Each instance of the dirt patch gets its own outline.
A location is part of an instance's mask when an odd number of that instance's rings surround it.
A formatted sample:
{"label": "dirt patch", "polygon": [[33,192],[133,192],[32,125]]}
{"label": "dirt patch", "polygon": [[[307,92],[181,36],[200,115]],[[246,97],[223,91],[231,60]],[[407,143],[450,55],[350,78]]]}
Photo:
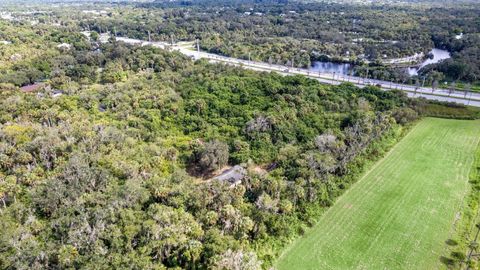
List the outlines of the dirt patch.
{"label": "dirt patch", "polygon": [[255,174],[262,176],[267,174],[268,172],[268,171],[260,166],[254,166],[250,168],[250,171]]}

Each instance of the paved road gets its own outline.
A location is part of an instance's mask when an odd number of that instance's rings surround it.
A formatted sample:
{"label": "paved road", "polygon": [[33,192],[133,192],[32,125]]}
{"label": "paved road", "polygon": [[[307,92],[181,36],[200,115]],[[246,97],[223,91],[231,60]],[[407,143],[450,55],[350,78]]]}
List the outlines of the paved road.
{"label": "paved road", "polygon": [[396,89],[407,92],[409,97],[423,97],[432,100],[454,102],[477,107],[480,107],[480,93],[459,91],[451,91],[443,89],[432,90],[432,88],[420,87],[384,81],[363,78],[359,77],[329,73],[313,72],[306,69],[296,68],[291,68],[279,65],[273,65],[266,63],[232,58],[204,52],[200,52],[192,50],[188,47],[176,45],[171,46],[163,42],[151,42],[129,38],[117,37],[117,41],[122,41],[129,44],[148,45],[161,48],[169,48],[173,50],[178,51],[196,60],[198,59],[205,58],[215,62],[221,62],[259,71],[273,71],[285,75],[298,74],[310,77],[327,84],[337,85],[346,82],[352,83],[359,87],[364,87],[368,85],[376,85],[385,90],[389,90]]}

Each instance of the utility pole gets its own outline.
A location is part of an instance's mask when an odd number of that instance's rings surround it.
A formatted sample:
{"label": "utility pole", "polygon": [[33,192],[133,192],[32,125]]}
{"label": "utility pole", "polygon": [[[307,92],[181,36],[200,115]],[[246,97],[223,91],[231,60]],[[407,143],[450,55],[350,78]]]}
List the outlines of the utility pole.
{"label": "utility pole", "polygon": [[151,33],[152,32],[148,31],[148,41],[151,42]]}
{"label": "utility pole", "polygon": [[197,37],[196,42],[197,52],[201,52],[200,51],[199,39]]}
{"label": "utility pole", "polygon": [[171,38],[171,44],[173,47],[174,43],[174,38],[172,33]]}
{"label": "utility pole", "polygon": [[367,66],[365,77],[363,79],[363,83],[366,84],[367,84],[369,71],[369,66]]}
{"label": "utility pole", "polygon": [[292,70],[294,67],[294,57],[292,57]]}
{"label": "utility pole", "polygon": [[251,62],[251,52],[249,52],[248,57],[248,61]]}
{"label": "utility pole", "polygon": [[415,81],[414,95],[416,95],[418,90],[420,87],[420,83],[418,79],[416,80]]}
{"label": "utility pole", "polygon": [[468,82],[464,87],[464,97],[465,99],[467,95],[471,90],[471,86]]}
{"label": "utility pole", "polygon": [[423,77],[422,88],[423,88],[425,83],[426,77],[426,76]]}

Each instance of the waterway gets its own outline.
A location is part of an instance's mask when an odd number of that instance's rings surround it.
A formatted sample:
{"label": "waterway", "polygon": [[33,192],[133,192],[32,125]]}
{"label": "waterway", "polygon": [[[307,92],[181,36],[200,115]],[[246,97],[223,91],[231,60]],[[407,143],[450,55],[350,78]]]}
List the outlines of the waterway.
{"label": "waterway", "polygon": [[350,75],[350,72],[353,71],[354,64],[344,63],[326,62],[314,61],[312,67],[308,69],[313,72],[330,73],[334,73],[342,75]]}
{"label": "waterway", "polygon": [[449,52],[445,50],[433,48],[430,52],[431,55],[433,55],[433,58],[428,58],[424,60],[425,61],[421,63],[419,67],[408,68],[407,71],[410,76],[416,76],[421,69],[430,64],[435,64],[447,59],[451,58],[450,52]]}
{"label": "waterway", "polygon": [[[309,69],[312,72],[330,73],[334,73],[342,75],[350,75],[353,71],[354,65],[349,63],[324,62],[320,61],[315,61]],[[445,50],[435,48],[430,51],[430,53],[434,58],[428,58],[423,61],[418,67],[407,68],[407,71],[410,76],[414,76],[418,75],[419,70],[428,65],[438,63],[446,59],[452,58],[449,52]]]}

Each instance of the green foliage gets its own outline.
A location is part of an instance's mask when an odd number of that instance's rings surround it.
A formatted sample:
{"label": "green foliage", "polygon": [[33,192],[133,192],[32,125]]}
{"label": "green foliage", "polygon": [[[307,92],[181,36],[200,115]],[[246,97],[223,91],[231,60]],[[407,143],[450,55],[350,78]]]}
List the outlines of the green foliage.
{"label": "green foliage", "polygon": [[[0,84],[0,230],[0,268],[37,268],[164,269],[168,268],[199,269],[223,269],[238,265],[257,270],[261,260],[264,268],[271,264],[282,245],[306,224],[313,224],[316,217],[353,183],[361,170],[366,153],[374,157],[383,155],[379,141],[394,134],[399,125],[392,116],[413,103],[406,96],[395,92],[385,92],[373,87],[359,89],[352,85],[328,86],[302,76],[283,76],[273,73],[261,73],[200,61],[194,62],[177,53],[147,46],[137,47],[118,42],[99,44],[85,38],[69,28],[52,29],[45,26],[42,35],[23,25],[24,44],[40,44],[44,51],[2,68],[9,74],[22,74],[29,65],[42,74],[48,87],[36,93],[22,93],[9,84]],[[237,187],[210,179],[197,179],[190,168],[206,177],[222,167],[240,164],[247,168],[248,174]],[[60,42],[72,43],[71,50],[44,49]],[[407,122],[411,117],[401,117],[399,122]]]}
{"label": "green foliage", "polygon": [[[420,76],[426,75],[428,84],[433,84],[436,72],[449,81],[478,81],[480,77],[479,40],[480,27],[477,21],[479,6],[472,2],[459,4],[446,2],[435,3],[431,1],[421,4],[415,3],[364,5],[341,0],[341,4],[335,3],[289,1],[230,1],[222,5],[215,1],[201,0],[202,1],[156,2],[122,6],[122,12],[114,13],[107,17],[85,19],[83,24],[96,31],[115,28],[120,35],[146,40],[177,41],[191,41],[199,38],[201,49],[214,53],[245,59],[259,60],[268,63],[299,67],[310,67],[313,61],[324,60],[339,62],[350,62],[356,64],[355,73],[363,77],[368,72],[370,78],[413,83],[420,81],[418,77],[409,79],[404,69],[413,63],[389,64],[386,60],[410,57],[418,53],[427,54],[433,48],[443,48],[452,53],[452,59],[422,69]],[[464,34],[459,40],[455,36],[460,33]]]}
{"label": "green foliage", "polygon": [[102,82],[107,83],[111,83],[122,82],[126,80],[127,79],[127,75],[122,66],[121,63],[117,62],[111,62],[106,65],[104,70],[102,73]]}
{"label": "green foliage", "polygon": [[413,108],[422,116],[427,116],[444,118],[463,119],[476,119],[480,118],[480,109],[473,107],[469,107],[462,105],[452,103],[450,104],[441,103],[429,102],[418,100],[413,104]]}
{"label": "green foliage", "polygon": [[[462,243],[465,238],[472,240],[477,230],[472,223],[478,216],[478,190],[472,192],[467,202],[475,205],[468,217],[462,217],[461,210],[470,208],[465,205],[464,195],[469,189],[467,182],[471,165],[479,143],[480,121],[428,118],[420,120],[404,138],[381,160],[365,171],[357,171],[358,165],[351,168],[363,177],[331,207],[306,234],[287,246],[275,266],[279,269],[353,269],[363,265],[373,269],[403,269],[407,266],[417,269],[444,268],[440,261],[452,265],[455,270],[465,261],[467,252],[460,246],[456,246],[454,241],[449,241],[451,251],[446,250],[446,239],[461,232]],[[383,148],[378,142],[371,145],[371,152],[357,160],[358,164],[365,163],[365,159],[380,155],[374,153]],[[387,144],[394,142],[397,136],[387,138]],[[348,184],[343,177],[339,184]],[[445,253],[452,258],[439,257]],[[457,221],[453,221],[453,216],[457,216]],[[470,187],[475,189],[477,184]],[[438,256],[431,256],[432,252]]]}
{"label": "green foliage", "polygon": [[208,174],[220,169],[228,163],[229,155],[228,145],[217,140],[213,140],[213,141],[205,143],[201,142],[197,145],[193,151],[192,162],[196,167],[195,171],[196,171],[202,174]]}

